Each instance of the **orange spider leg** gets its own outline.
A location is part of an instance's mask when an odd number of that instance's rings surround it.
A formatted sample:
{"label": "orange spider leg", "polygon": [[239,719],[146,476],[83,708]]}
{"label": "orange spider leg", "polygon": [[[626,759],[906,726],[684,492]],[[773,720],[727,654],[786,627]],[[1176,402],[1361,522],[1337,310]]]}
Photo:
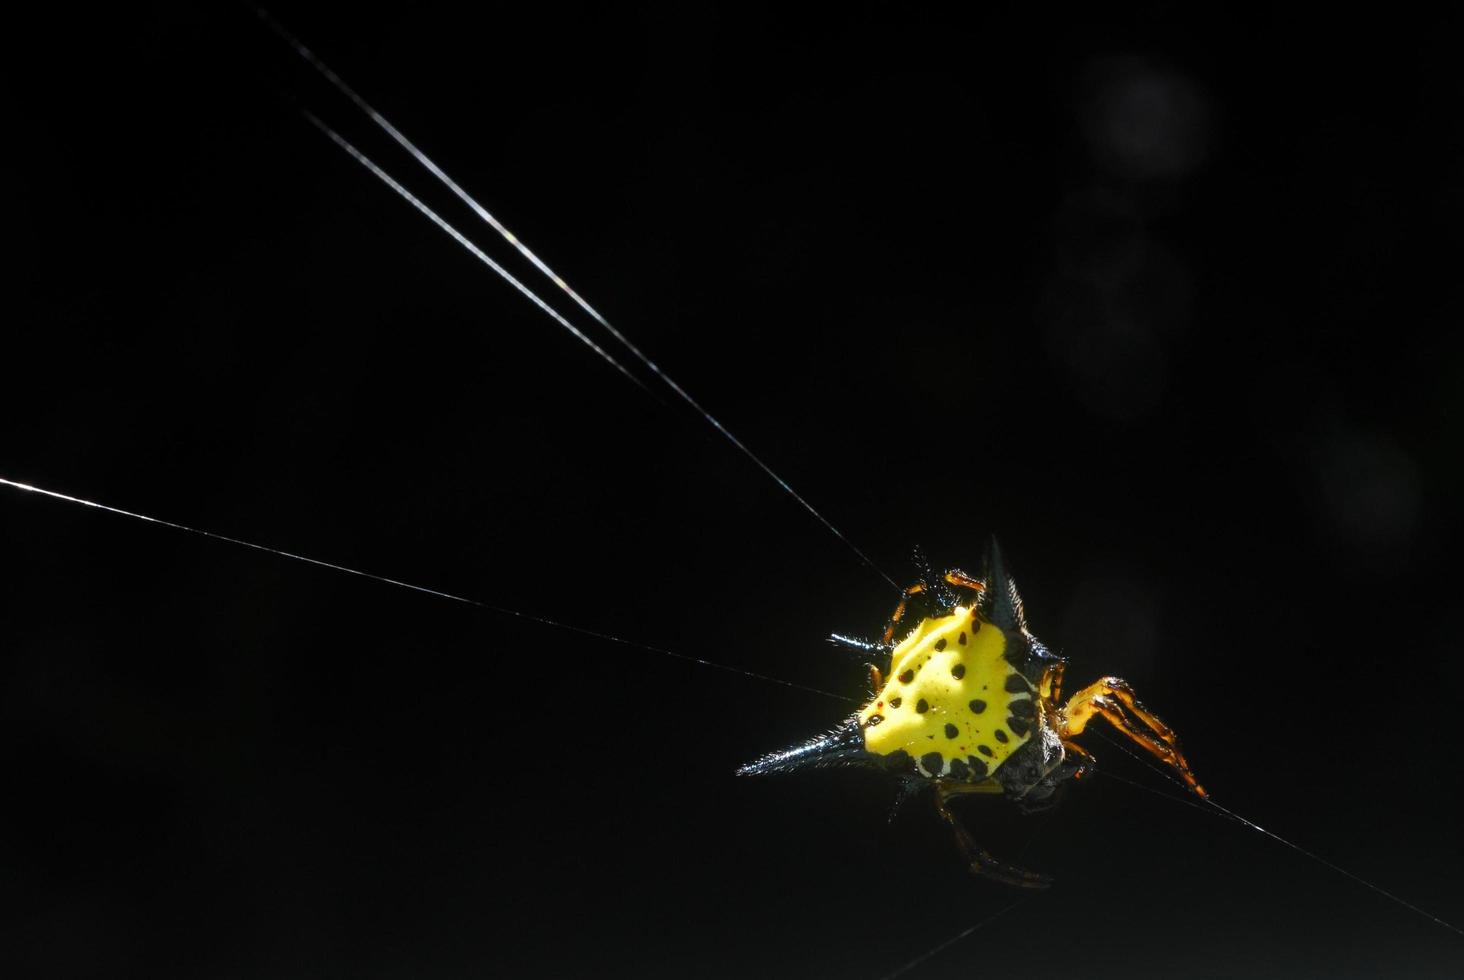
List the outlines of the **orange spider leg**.
{"label": "orange spider leg", "polygon": [[892,644],[895,628],[905,614],[909,597],[923,593],[927,587],[925,581],[919,581],[906,588],[901,599],[887,624],[883,634],[883,642],[887,645]]}
{"label": "orange spider leg", "polygon": [[[1207,795],[1192,773],[1187,762],[1177,746],[1177,737],[1171,729],[1136,701],[1131,686],[1120,678],[1106,677],[1077,692],[1060,711],[1060,736],[1065,742],[1082,732],[1094,715],[1101,715],[1120,732],[1175,770],[1191,790],[1203,798]],[[1149,731],[1143,730],[1131,720],[1124,708],[1129,709]]]}
{"label": "orange spider leg", "polygon": [[1051,877],[1023,869],[995,858],[977,844],[969,832],[949,808],[947,800],[955,796],[994,791],[982,783],[971,784],[936,782],[934,795],[937,812],[954,831],[958,845],[969,864],[970,871],[975,875],[987,877],[1006,884],[1031,889],[1044,889],[1051,884]]}
{"label": "orange spider leg", "polygon": [[944,579],[949,585],[968,589],[980,593],[985,593],[985,583],[980,580],[973,578],[966,573],[958,569],[951,569],[944,574]]}
{"label": "orange spider leg", "polygon": [[1038,687],[1039,693],[1044,702],[1051,704],[1059,703],[1061,699],[1064,677],[1067,664],[1066,660],[1059,660],[1047,668],[1042,677]]}
{"label": "orange spider leg", "polygon": [[1074,741],[1068,740],[1063,740],[1062,744],[1067,751],[1079,757],[1085,764],[1096,765],[1096,759],[1085,748]]}
{"label": "orange spider leg", "polygon": [[[899,603],[887,624],[883,636],[883,641],[887,646],[893,642],[894,630],[905,614],[909,598],[924,593],[928,587],[927,583],[921,580],[906,588]],[[979,594],[985,592],[985,586],[982,581],[971,577],[966,573],[957,569],[953,569],[944,573],[943,580],[950,585],[971,590]]]}
{"label": "orange spider leg", "polygon": [[1066,752],[1076,757],[1081,761],[1081,765],[1073,774],[1072,779],[1081,779],[1090,771],[1097,768],[1097,760],[1083,747],[1072,740],[1063,740],[1062,744]]}

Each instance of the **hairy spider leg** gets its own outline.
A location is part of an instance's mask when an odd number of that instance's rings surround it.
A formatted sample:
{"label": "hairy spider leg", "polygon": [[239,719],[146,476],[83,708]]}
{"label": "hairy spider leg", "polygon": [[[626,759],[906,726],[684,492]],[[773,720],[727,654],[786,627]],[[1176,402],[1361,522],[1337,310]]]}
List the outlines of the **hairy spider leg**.
{"label": "hairy spider leg", "polygon": [[888,655],[892,649],[892,644],[876,642],[840,634],[831,634],[828,641],[835,645],[864,654],[877,654]]}
{"label": "hairy spider leg", "polygon": [[[1192,791],[1204,799],[1207,795],[1192,773],[1186,760],[1178,748],[1178,738],[1172,730],[1137,701],[1130,685],[1120,677],[1104,677],[1074,694],[1059,712],[1060,724],[1059,734],[1065,743],[1082,732],[1094,715],[1101,715],[1120,732],[1175,770]],[[1144,731],[1129,718],[1125,707],[1150,731]]]}
{"label": "hairy spider leg", "polygon": [[980,593],[985,593],[985,582],[970,576],[966,573],[958,569],[951,569],[944,574],[944,580],[952,586],[964,588]]}
{"label": "hairy spider leg", "polygon": [[1023,869],[997,859],[979,846],[966,828],[956,817],[948,805],[949,800],[957,796],[979,793],[1000,792],[1000,788],[983,783],[971,784],[936,782],[934,795],[937,812],[953,830],[958,844],[972,874],[989,878],[1008,885],[1032,889],[1045,889],[1051,885],[1052,877]]}
{"label": "hairy spider leg", "polygon": [[[882,635],[883,644],[887,647],[893,645],[894,631],[906,612],[909,598],[924,593],[929,587],[926,581],[922,579],[904,589],[902,597],[890,618]],[[943,580],[949,585],[970,590],[979,594],[986,592],[984,583],[957,569],[953,569],[944,573]]]}
{"label": "hairy spider leg", "polygon": [[1061,700],[1066,666],[1066,660],[1060,659],[1047,668],[1042,677],[1039,686],[1039,695],[1047,705],[1060,704]]}
{"label": "hairy spider leg", "polygon": [[894,630],[906,612],[908,601],[911,597],[921,594],[926,590],[927,584],[922,580],[907,587],[903,590],[902,596],[887,624],[882,635],[883,643],[888,646],[893,644]]}
{"label": "hairy spider leg", "polygon": [[1097,768],[1097,759],[1085,748],[1072,740],[1063,740],[1062,744],[1066,753],[1076,758],[1080,761],[1070,777],[1075,780],[1081,779]]}

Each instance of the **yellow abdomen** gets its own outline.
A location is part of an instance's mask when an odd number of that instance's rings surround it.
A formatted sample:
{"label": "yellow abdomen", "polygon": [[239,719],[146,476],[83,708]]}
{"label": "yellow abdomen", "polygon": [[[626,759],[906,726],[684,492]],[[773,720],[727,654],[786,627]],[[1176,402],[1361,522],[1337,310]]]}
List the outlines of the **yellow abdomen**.
{"label": "yellow abdomen", "polygon": [[905,751],[923,775],[976,783],[992,774],[1010,754],[1030,739],[1035,724],[1036,704],[1031,686],[1003,657],[1007,641],[999,628],[978,618],[973,609],[957,606],[948,616],[924,619],[894,650],[884,688],[859,714],[866,750],[882,757]]}

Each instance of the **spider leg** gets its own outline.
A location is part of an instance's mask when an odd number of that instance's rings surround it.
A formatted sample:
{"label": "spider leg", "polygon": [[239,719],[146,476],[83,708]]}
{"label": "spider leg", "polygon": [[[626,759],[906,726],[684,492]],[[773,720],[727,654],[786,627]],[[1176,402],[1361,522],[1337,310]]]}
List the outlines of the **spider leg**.
{"label": "spider leg", "polygon": [[[927,592],[930,586],[924,578],[904,589],[900,601],[891,616],[882,635],[883,646],[887,649],[892,648],[895,628],[906,614],[909,598]],[[952,586],[968,589],[979,594],[986,590],[983,582],[958,569],[952,569],[943,574],[943,581]],[[852,646],[858,645],[848,638],[835,635],[833,641],[839,643]]]}
{"label": "spider leg", "polygon": [[1097,760],[1082,746],[1072,740],[1063,740],[1062,745],[1067,753],[1079,760],[1072,774],[1074,780],[1081,779],[1089,773],[1097,769]]}
{"label": "spider leg", "polygon": [[894,630],[906,612],[909,599],[926,591],[928,585],[922,580],[906,587],[898,604],[886,626],[882,636],[882,641],[885,646],[889,647],[893,645]]}
{"label": "spider leg", "polygon": [[865,654],[888,655],[891,651],[890,645],[885,644],[840,634],[831,634],[828,641],[832,644]]}
{"label": "spider leg", "polygon": [[1178,740],[1173,730],[1140,704],[1126,681],[1116,677],[1105,677],[1074,694],[1061,710],[1059,734],[1065,744],[1084,730],[1088,722],[1096,715],[1101,716],[1128,738],[1174,769],[1193,792],[1202,797],[1207,795],[1194,776],[1178,746]]}
{"label": "spider leg", "polygon": [[956,817],[948,805],[948,800],[956,796],[974,793],[991,792],[991,788],[976,784],[963,784],[936,782],[934,795],[937,812],[953,830],[959,846],[972,874],[985,877],[1013,886],[1034,889],[1046,889],[1053,880],[1048,876],[1026,870],[995,858],[979,846],[966,828]]}
{"label": "spider leg", "polygon": [[944,575],[944,579],[947,584],[973,591],[979,594],[985,592],[985,585],[983,581],[976,579],[959,569],[950,569]]}
{"label": "spider leg", "polygon": [[1061,703],[1064,678],[1066,667],[1066,660],[1059,659],[1046,669],[1039,685],[1039,689],[1043,700],[1052,703]]}
{"label": "spider leg", "polygon": [[[875,654],[884,657],[889,655],[891,651],[888,646],[839,634],[832,634],[829,639],[831,643],[856,651],[862,654]],[[871,692],[877,693],[883,690],[884,682],[882,672],[873,662],[867,665],[870,674]]]}

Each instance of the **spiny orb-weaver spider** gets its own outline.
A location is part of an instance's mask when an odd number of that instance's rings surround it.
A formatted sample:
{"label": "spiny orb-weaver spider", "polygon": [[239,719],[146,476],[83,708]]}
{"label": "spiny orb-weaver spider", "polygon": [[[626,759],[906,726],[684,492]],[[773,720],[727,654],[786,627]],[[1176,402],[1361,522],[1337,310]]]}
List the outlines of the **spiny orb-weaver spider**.
{"label": "spiny orb-weaver spider", "polygon": [[[1097,765],[1092,755],[1074,741],[1093,717],[1101,717],[1134,742],[1174,769],[1196,795],[1205,796],[1179,749],[1177,735],[1136,699],[1128,682],[1107,676],[1061,701],[1066,660],[1051,653],[1027,628],[1022,602],[993,539],[989,547],[984,580],[950,569],[936,582],[931,574],[907,588],[877,643],[835,635],[833,641],[860,651],[889,657],[884,668],[869,664],[873,695],[869,703],[834,731],[787,750],[769,754],[738,769],[744,775],[863,764],[896,773],[910,795],[931,783],[938,815],[950,825],[973,873],[1025,888],[1045,888],[1052,878],[999,861],[981,848],[948,807],[951,798],[969,794],[1004,794],[1026,813],[1051,807],[1061,786],[1088,773]],[[927,612],[897,644],[894,633],[913,603],[925,605]]]}

